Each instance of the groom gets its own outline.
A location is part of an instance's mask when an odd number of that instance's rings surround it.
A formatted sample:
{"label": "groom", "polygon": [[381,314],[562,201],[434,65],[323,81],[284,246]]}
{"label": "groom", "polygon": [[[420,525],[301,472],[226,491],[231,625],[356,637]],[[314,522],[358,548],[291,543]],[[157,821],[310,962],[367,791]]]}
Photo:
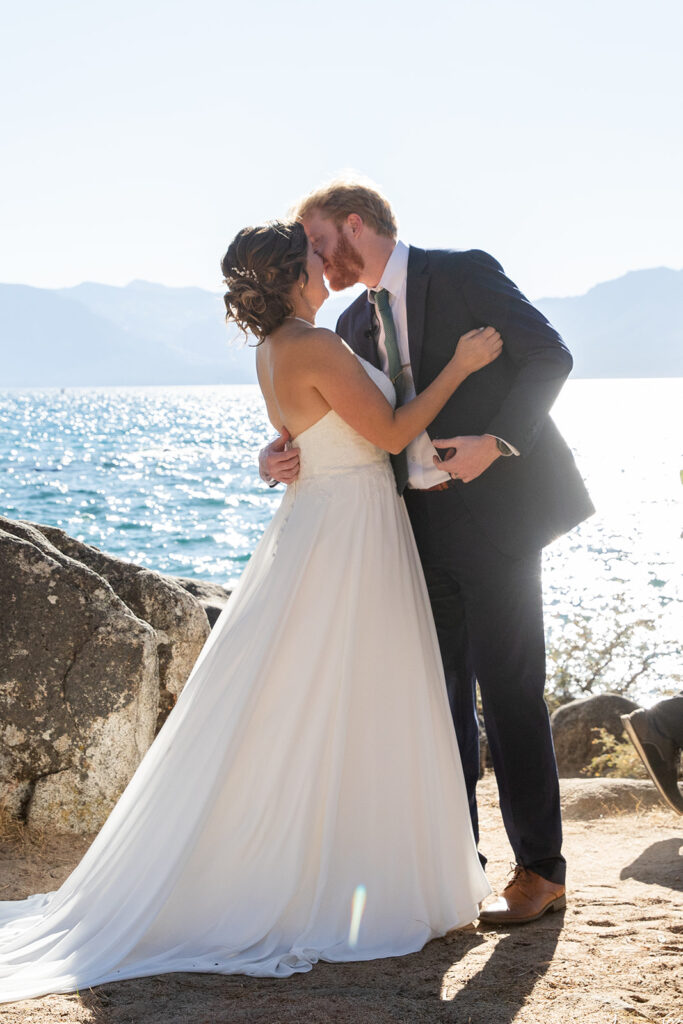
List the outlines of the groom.
{"label": "groom", "polygon": [[[332,289],[340,290],[362,281],[367,288],[341,315],[336,331],[361,356],[400,381],[403,402],[430,384],[449,359],[459,336],[475,328],[492,325],[503,335],[503,355],[464,382],[426,431],[393,461],[398,485],[408,509],[427,584],[441,650],[451,711],[460,749],[475,837],[479,837],[475,790],[479,774],[479,733],[474,690],[479,683],[487,736],[497,780],[502,817],[518,865],[501,898],[480,913],[481,921],[500,924],[524,923],[565,906],[565,879],[558,779],[544,691],[545,655],[541,584],[541,549],[592,513],[593,508],[571,454],[548,413],[572,367],[572,357],[555,330],[507,278],[497,261],[482,251],[423,250],[398,241],[396,221],[388,201],[374,189],[351,182],[338,182],[309,194],[296,209]],[[285,450],[282,437],[261,451],[260,471],[266,481],[292,482],[298,472],[298,453]]]}

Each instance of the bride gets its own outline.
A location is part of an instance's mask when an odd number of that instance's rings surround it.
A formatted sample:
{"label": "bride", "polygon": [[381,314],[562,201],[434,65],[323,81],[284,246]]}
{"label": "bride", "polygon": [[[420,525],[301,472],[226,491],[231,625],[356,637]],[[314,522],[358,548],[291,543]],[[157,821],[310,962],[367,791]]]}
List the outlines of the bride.
{"label": "bride", "polygon": [[271,422],[293,434],[302,465],[194,667],[176,705],[88,852],[58,891],[0,904],[0,1002],[69,991],[119,979],[179,971],[230,973],[282,977],[310,969],[315,962],[364,960],[416,952],[429,940],[473,920],[489,889],[477,856],[434,627],[406,510],[396,491],[387,452],[399,452],[428,425],[466,376],[495,359],[502,345],[492,327],[463,336],[441,375],[415,399],[395,411],[393,387],[384,374],[357,358],[334,333],[313,327],[315,313],[327,296],[320,258],[313,253],[300,223],[276,224],[240,231],[223,260],[228,318],[258,336],[257,370]]}

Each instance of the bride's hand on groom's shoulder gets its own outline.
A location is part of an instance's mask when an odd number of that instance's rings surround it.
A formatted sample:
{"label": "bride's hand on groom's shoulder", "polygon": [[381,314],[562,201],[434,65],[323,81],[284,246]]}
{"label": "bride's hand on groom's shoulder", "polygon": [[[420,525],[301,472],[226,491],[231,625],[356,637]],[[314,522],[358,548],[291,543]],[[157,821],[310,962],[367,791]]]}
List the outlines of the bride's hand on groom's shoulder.
{"label": "bride's hand on groom's shoulder", "polygon": [[299,474],[299,454],[298,449],[294,448],[287,449],[287,444],[291,440],[291,436],[285,427],[282,433],[262,449],[259,454],[259,472],[262,479],[271,486],[277,483],[289,484],[295,481]]}
{"label": "bride's hand on groom's shoulder", "polygon": [[456,347],[452,360],[462,371],[466,375],[476,372],[495,360],[502,350],[503,342],[500,333],[492,325],[472,330],[461,336]]}

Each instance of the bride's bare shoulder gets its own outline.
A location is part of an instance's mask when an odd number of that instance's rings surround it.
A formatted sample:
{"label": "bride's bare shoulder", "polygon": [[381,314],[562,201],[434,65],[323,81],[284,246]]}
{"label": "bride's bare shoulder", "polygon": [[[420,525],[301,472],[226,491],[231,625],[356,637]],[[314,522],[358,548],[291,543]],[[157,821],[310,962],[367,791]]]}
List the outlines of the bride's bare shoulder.
{"label": "bride's bare shoulder", "polygon": [[303,339],[307,349],[307,356],[316,359],[339,359],[346,361],[353,356],[353,351],[343,339],[336,333],[329,329],[321,327],[313,327],[304,334]]}
{"label": "bride's bare shoulder", "polygon": [[340,369],[350,369],[350,361],[356,362],[353,352],[343,339],[333,331],[323,327],[309,326],[296,331],[290,330],[275,337],[273,349],[279,352],[279,359],[284,361],[290,369],[300,372],[334,366]]}

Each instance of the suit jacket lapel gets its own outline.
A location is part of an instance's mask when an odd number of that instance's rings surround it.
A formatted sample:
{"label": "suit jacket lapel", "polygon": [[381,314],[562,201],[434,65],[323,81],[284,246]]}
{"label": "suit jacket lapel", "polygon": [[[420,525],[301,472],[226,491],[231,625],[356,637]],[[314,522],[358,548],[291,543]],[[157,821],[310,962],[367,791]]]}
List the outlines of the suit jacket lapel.
{"label": "suit jacket lapel", "polygon": [[429,277],[428,266],[428,258],[425,250],[410,246],[409,253],[406,298],[409,349],[413,379],[417,389],[418,385],[423,343],[426,300]]}
{"label": "suit jacket lapel", "polygon": [[377,368],[381,368],[377,348],[377,340],[378,330],[373,313],[373,306],[367,299],[359,312],[357,322],[354,326],[353,334],[356,342],[354,351]]}

